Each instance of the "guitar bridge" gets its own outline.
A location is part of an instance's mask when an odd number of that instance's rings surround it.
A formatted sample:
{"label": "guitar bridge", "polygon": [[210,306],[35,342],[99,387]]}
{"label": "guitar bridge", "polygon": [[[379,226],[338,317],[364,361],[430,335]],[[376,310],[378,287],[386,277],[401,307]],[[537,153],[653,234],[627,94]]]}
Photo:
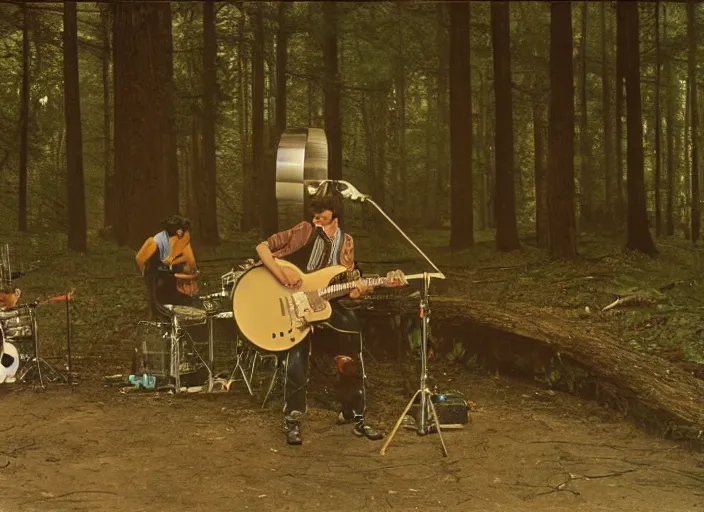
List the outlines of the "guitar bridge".
{"label": "guitar bridge", "polygon": [[318,295],[317,292],[297,292],[287,297],[286,300],[290,317],[300,321],[304,320],[305,316],[310,313],[316,313],[324,310],[327,302]]}

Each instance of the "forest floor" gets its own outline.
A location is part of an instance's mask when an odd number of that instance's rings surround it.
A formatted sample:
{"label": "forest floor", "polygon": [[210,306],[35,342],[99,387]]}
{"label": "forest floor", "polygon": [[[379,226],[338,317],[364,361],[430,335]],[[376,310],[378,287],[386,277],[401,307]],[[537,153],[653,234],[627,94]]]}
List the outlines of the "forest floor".
{"label": "forest floor", "polygon": [[[5,417],[0,427],[6,441],[0,452],[0,511],[232,509],[275,510],[356,510],[362,507],[407,510],[565,510],[568,506],[587,511],[619,509],[689,511],[704,509],[704,458],[676,444],[647,435],[610,410],[589,401],[478,367],[470,370],[437,357],[431,370],[440,388],[460,390],[474,405],[467,428],[444,434],[451,456],[442,458],[437,435],[423,437],[401,430],[383,458],[378,453],[380,444],[351,437],[348,427],[334,426],[334,401],[329,398],[329,381],[314,376],[304,446],[293,449],[283,443],[280,413],[274,405],[262,411],[240,384],[223,394],[122,393],[103,376],[128,373],[138,320],[145,319],[145,290],[134,268],[133,252],[96,238],[90,240],[90,253],[80,256],[62,251],[65,241],[54,235],[3,235],[11,245],[13,266],[31,271],[19,280],[24,302],[73,290],[71,340],[76,386],[50,385],[45,392],[23,385],[0,388]],[[449,278],[432,284],[435,295],[495,302],[498,308],[517,302],[555,316],[599,324],[633,350],[667,358],[698,374],[704,355],[700,326],[704,304],[700,296],[702,250],[682,240],[658,240],[659,256],[652,259],[623,251],[620,241],[582,237],[580,262],[554,262],[527,241],[520,251],[498,255],[488,235],[478,234],[475,248],[452,253],[447,248],[447,232],[409,233]],[[388,433],[408,399],[408,373],[386,359],[387,350],[369,343],[369,417]],[[413,252],[383,236],[367,237],[355,236],[361,268],[378,274],[395,267],[411,274],[425,269]],[[220,275],[252,255],[257,236],[249,236],[212,249],[197,250],[205,292],[218,290]],[[39,305],[37,311],[42,352],[54,366],[65,371],[66,311],[60,302]],[[637,296],[633,304],[600,311],[620,296]]]}

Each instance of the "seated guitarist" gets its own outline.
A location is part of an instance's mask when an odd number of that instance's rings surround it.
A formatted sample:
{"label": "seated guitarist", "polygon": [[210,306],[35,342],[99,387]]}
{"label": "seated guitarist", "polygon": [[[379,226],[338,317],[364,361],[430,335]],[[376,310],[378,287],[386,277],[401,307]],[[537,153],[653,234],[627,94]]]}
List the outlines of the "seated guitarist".
{"label": "seated guitarist", "polygon": [[148,288],[150,315],[156,319],[165,314],[159,309],[163,304],[196,306],[194,296],[198,294],[197,267],[192,247],[190,243],[190,220],[179,215],[174,215],[162,221],[162,230],[154,236],[147,239],[136,255],[135,259],[138,267],[144,278]]}
{"label": "seated guitarist", "polygon": [[[275,258],[285,259],[307,273],[338,264],[347,267],[351,273],[355,267],[354,247],[353,238],[338,227],[339,197],[332,195],[313,197],[311,204],[313,218],[312,223],[304,221],[288,230],[274,234],[255,248],[261,261],[284,286],[295,290],[301,284],[300,278],[288,276],[276,262]],[[354,424],[353,434],[377,441],[384,436],[364,422],[365,392],[362,353],[362,336],[360,324],[354,312],[333,301],[331,317],[326,323],[338,333],[336,347],[329,347],[338,354],[335,358],[338,374],[338,390],[341,406],[337,424]],[[310,339],[306,339],[287,352],[284,398],[284,422],[287,444],[298,445],[302,443],[301,420],[307,408],[306,394],[310,349]],[[354,300],[373,290],[361,283],[348,295]]]}

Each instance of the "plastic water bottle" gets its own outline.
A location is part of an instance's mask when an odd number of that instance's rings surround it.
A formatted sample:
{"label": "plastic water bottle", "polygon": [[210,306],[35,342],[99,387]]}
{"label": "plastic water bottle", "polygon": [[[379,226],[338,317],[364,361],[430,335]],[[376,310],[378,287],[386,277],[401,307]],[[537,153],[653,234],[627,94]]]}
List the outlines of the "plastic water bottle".
{"label": "plastic water bottle", "polygon": [[142,375],[142,386],[146,389],[154,389],[156,380],[155,376],[150,375],[146,373]]}

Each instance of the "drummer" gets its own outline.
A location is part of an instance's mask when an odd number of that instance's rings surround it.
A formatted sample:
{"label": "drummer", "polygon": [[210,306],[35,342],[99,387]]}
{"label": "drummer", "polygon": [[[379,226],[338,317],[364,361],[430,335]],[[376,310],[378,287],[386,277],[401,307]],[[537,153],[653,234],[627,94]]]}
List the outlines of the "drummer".
{"label": "drummer", "polygon": [[174,215],[162,221],[162,230],[153,236],[148,238],[137,253],[135,259],[138,267],[146,282],[149,293],[149,303],[150,313],[153,318],[158,318],[160,314],[160,305],[167,304],[193,306],[197,303],[196,299],[199,289],[197,281],[198,272],[195,258],[190,241],[190,231],[191,223],[189,219],[178,215]]}
{"label": "drummer", "polygon": [[18,287],[13,290],[0,290],[0,310],[4,310],[13,308],[18,303],[21,296],[21,291]]}

